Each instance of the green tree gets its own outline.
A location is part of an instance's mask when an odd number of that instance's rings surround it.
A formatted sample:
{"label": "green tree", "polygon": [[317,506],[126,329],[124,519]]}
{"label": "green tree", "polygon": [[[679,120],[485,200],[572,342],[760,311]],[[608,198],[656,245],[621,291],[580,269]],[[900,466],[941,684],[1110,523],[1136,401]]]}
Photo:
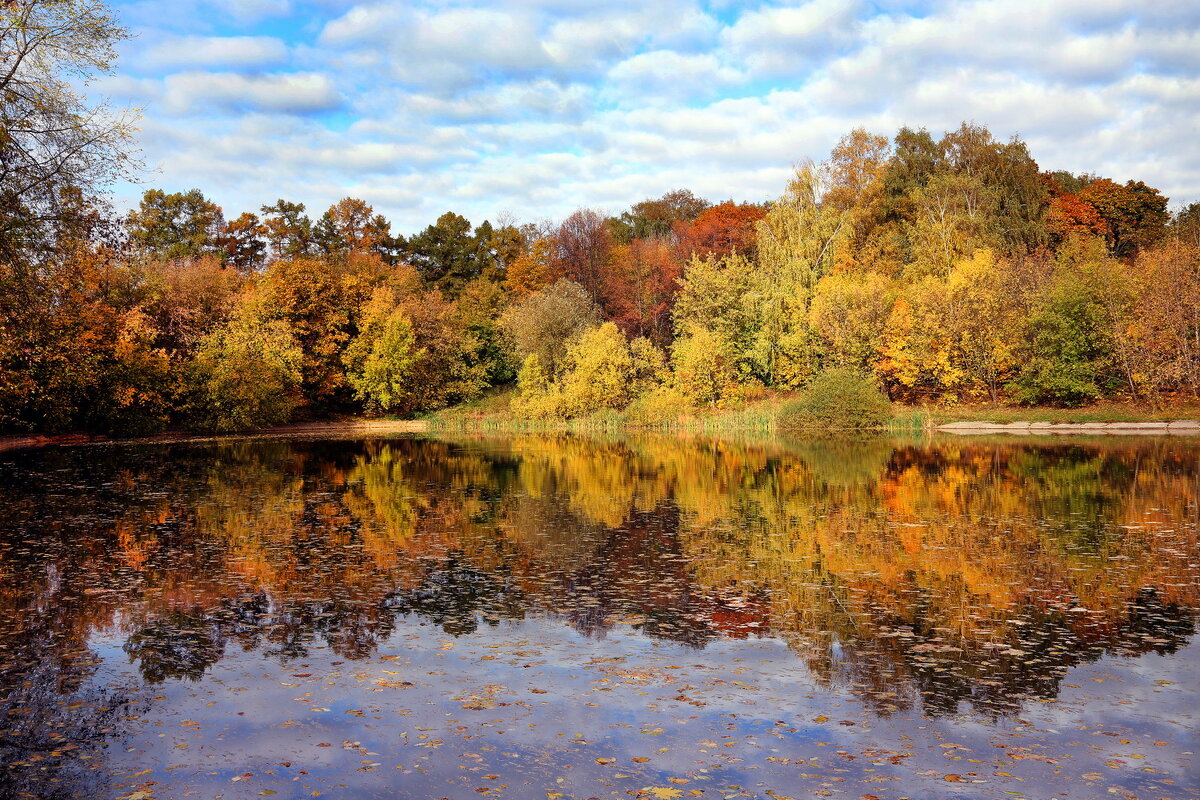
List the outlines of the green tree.
{"label": "green tree", "polygon": [[509,383],[515,378],[515,362],[501,322],[511,299],[500,283],[480,277],[467,284],[453,303],[453,325],[462,332],[465,349],[466,369],[479,375],[478,380],[484,385],[497,385]]}
{"label": "green tree", "polygon": [[137,209],[130,213],[126,222],[130,243],[137,253],[145,259],[176,260],[221,252],[221,239],[226,227],[221,208],[208,199],[197,188],[183,193],[167,193],[158,189],[150,189],[145,192]]}
{"label": "green tree", "polygon": [[1069,248],[1059,254],[1054,274],[1026,324],[1020,370],[1015,382],[1015,396],[1020,402],[1076,406],[1098,399],[1121,383],[1119,366],[1115,361],[1105,291],[1114,287],[1099,274],[1104,265],[1104,252],[1097,252],[1094,242],[1074,240]]}
{"label": "green tree", "polygon": [[781,409],[777,423],[780,429],[804,429],[821,431],[836,430],[875,430],[885,428],[892,418],[892,408],[875,379],[857,370],[841,368],[826,370],[818,374],[797,400],[790,402]]}
{"label": "green tree", "polygon": [[405,313],[396,306],[395,294],[389,287],[377,288],[359,316],[357,334],[347,347],[344,356],[348,379],[358,399],[363,401],[371,408],[387,412],[402,408],[412,393],[413,369],[420,357],[412,324]]}
{"label": "green tree", "polygon": [[314,254],[316,248],[315,235],[312,222],[305,212],[305,204],[295,203],[280,198],[275,204],[261,207],[263,217],[262,222],[269,253],[268,258],[273,261],[295,259]]}
{"label": "green tree", "polygon": [[483,275],[492,276],[496,264],[497,252],[493,250],[495,234],[493,227],[486,221],[473,230],[468,219],[452,212],[445,212],[435,223],[406,241],[402,248],[410,263],[415,266],[427,281],[439,287],[451,297],[455,297],[467,283]]}

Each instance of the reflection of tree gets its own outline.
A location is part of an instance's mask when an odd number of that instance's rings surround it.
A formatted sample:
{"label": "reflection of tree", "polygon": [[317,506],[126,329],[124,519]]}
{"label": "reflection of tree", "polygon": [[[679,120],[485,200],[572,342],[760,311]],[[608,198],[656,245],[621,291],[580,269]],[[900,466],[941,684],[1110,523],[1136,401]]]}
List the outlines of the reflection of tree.
{"label": "reflection of tree", "polygon": [[224,638],[218,625],[201,614],[186,614],[177,610],[152,620],[129,636],[123,648],[132,660],[140,663],[143,676],[149,683],[159,683],[168,678],[198,680],[211,665],[219,661],[224,651]]}
{"label": "reflection of tree", "polygon": [[349,659],[368,656],[406,613],[424,617],[454,635],[531,613],[563,618],[583,635],[600,636],[619,621],[635,625],[648,635],[700,647],[715,637],[782,636],[824,681],[850,686],[882,711],[917,704],[930,713],[949,713],[965,702],[992,713],[1012,713],[1029,697],[1053,698],[1069,667],[1108,653],[1170,652],[1193,635],[1197,594],[1199,471],[1194,444],[1153,442],[1023,444],[955,440],[937,445],[898,445],[881,440],[762,443],[656,437],[622,440],[524,436],[497,440],[329,442],[247,441],[225,444],[51,452],[29,457],[18,474],[0,476],[0,503],[11,510],[0,524],[0,674],[7,687],[2,711],[40,703],[49,725],[87,727],[51,703],[86,686],[90,633],[125,626],[127,651],[148,682],[198,677],[234,646],[284,659],[303,658],[318,643]]}
{"label": "reflection of tree", "polygon": [[[67,465],[58,454],[50,452],[31,457],[21,470],[9,459],[0,462],[0,588],[0,797],[70,798],[80,796],[114,796],[108,777],[96,770],[106,740],[122,728],[126,716],[137,713],[128,692],[94,682],[99,657],[87,647],[89,635],[97,628],[112,625],[119,597],[109,589],[122,575],[120,562],[115,562],[112,543],[83,533],[91,524],[75,521],[76,514],[102,520],[115,517],[116,509],[102,497],[80,498],[76,492],[65,492],[48,479]],[[46,497],[60,514],[47,514]]]}
{"label": "reflection of tree", "polygon": [[404,592],[399,592],[386,599],[387,608],[399,614],[417,614],[442,627],[445,632],[454,635],[470,634],[476,630],[480,620],[492,625],[504,618],[522,618],[527,607],[521,591],[503,571],[483,572],[475,568],[458,554],[452,554],[444,562],[426,565],[424,579],[418,587]]}

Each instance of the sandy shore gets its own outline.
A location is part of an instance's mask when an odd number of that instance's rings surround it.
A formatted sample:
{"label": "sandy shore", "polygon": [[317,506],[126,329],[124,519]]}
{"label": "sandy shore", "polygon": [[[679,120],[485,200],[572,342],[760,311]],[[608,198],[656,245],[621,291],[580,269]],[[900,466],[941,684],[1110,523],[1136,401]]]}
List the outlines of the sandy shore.
{"label": "sandy shore", "polygon": [[1024,422],[998,423],[978,422],[957,422],[936,426],[936,431],[958,435],[974,435],[1002,433],[1024,435],[1200,435],[1200,421],[1192,420],[1141,422],[1096,422],[1074,423]]}

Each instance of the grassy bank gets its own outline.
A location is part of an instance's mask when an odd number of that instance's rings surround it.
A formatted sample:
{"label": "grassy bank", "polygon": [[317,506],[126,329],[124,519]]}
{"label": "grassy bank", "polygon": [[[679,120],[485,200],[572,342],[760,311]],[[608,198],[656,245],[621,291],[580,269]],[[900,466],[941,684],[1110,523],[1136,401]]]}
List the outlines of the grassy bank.
{"label": "grassy bank", "polygon": [[[431,430],[558,431],[609,431],[630,429],[696,432],[700,433],[773,432],[780,407],[795,396],[791,394],[775,394],[736,408],[722,409],[697,409],[665,421],[650,423],[635,419],[626,412],[610,411],[570,420],[536,420],[515,416],[508,407],[514,391],[506,390],[491,393],[474,402],[434,412],[425,418]],[[1191,400],[1167,404],[1159,408],[1129,403],[1104,403],[1077,409],[1041,407],[966,405],[895,406],[889,431],[899,433],[929,430],[939,425],[955,422],[1142,422],[1200,418],[1200,403]]]}

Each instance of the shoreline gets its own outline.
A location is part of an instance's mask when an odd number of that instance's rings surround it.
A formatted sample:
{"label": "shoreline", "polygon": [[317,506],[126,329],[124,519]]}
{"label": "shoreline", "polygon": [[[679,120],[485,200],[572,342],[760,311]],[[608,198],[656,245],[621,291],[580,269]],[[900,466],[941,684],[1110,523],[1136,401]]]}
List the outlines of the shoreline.
{"label": "shoreline", "polygon": [[[436,425],[427,420],[349,419],[299,423],[240,432],[218,433],[195,433],[171,431],[149,436],[124,438],[93,434],[77,433],[0,436],[0,453],[14,450],[110,443],[134,444],[151,443],[163,444],[265,438],[417,433],[507,433],[566,432],[586,434],[590,432],[683,433],[718,435],[733,430],[708,430],[691,426],[622,426],[600,430],[572,428],[569,423],[532,425],[527,420],[475,418],[473,425],[460,418],[452,425]],[[886,436],[913,433],[932,433],[960,436],[1012,435],[1023,436],[1200,436],[1200,419],[1178,419],[1160,421],[1064,422],[1017,421],[1013,422],[961,421],[882,431]],[[760,434],[775,435],[782,432],[746,428]],[[804,431],[787,431],[792,434]]]}
{"label": "shoreline", "polygon": [[426,420],[393,420],[364,418],[300,423],[238,432],[218,433],[194,433],[182,431],[169,431],[148,436],[123,438],[101,435],[73,433],[61,434],[35,434],[15,436],[0,436],[0,453],[12,450],[108,443],[157,443],[198,442],[239,439],[315,436],[331,434],[367,434],[422,433],[431,429]]}

